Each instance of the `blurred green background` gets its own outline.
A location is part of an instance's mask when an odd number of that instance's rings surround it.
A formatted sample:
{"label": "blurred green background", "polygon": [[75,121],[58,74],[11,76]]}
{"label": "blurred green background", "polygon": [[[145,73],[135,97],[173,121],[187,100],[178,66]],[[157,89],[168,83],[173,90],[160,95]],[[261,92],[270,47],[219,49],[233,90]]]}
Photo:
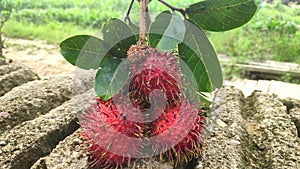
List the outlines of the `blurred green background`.
{"label": "blurred green background", "polygon": [[[79,34],[94,34],[100,30],[103,23],[112,17],[124,18],[131,0],[6,0],[11,4],[13,9],[11,17],[4,27],[3,30],[5,36],[13,38],[38,39],[57,44],[67,37]],[[229,31],[217,33],[207,32],[218,53],[225,54],[236,60],[240,60],[249,59],[258,61],[265,60],[273,60],[300,63],[300,5],[283,5],[280,0],[275,0],[271,3],[267,3],[262,0],[255,0],[259,7],[257,12],[253,19],[243,27]],[[190,4],[198,2],[200,0],[174,0],[168,2],[173,5],[179,7],[186,7]],[[150,11],[154,13],[169,9],[155,0],[150,3]],[[134,22],[137,18],[139,10],[139,5],[135,1],[132,12],[132,18]]]}

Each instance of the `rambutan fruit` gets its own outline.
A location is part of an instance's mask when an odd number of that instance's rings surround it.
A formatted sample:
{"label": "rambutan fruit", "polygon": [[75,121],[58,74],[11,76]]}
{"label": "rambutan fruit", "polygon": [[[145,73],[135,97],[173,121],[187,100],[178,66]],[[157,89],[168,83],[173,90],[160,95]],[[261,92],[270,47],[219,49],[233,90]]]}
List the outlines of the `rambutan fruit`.
{"label": "rambutan fruit", "polygon": [[205,123],[206,119],[203,114],[203,110],[198,109],[191,105],[187,101],[183,101],[181,105],[173,108],[166,109],[162,115],[159,118],[152,122],[152,127],[150,131],[150,136],[154,151],[162,156],[165,155],[168,159],[172,161],[176,164],[183,160],[188,161],[200,154],[203,143],[202,139],[205,129]]}
{"label": "rambutan fruit", "polygon": [[172,107],[177,105],[181,103],[182,97],[181,89],[180,85],[182,81],[182,76],[179,65],[179,60],[175,57],[169,52],[160,52],[157,50],[152,48],[140,49],[136,46],[132,46],[128,52],[128,57],[132,62],[130,73],[131,79],[129,87],[129,92],[130,98],[134,106],[138,109],[145,110],[149,109],[151,105],[149,97],[151,93],[155,90],[160,90],[165,94],[166,100],[166,107]]}
{"label": "rambutan fruit", "polygon": [[140,139],[142,135],[143,124],[129,120],[124,116],[123,112],[120,112],[116,107],[112,99],[105,101],[99,98],[96,98],[97,103],[92,105],[88,110],[88,113],[82,115],[81,125],[84,129],[82,133],[83,138],[86,139],[88,144],[90,144],[89,151],[93,157],[92,166],[100,166],[104,168],[110,168],[121,167],[126,164],[129,165],[131,159],[139,150],[141,146]]}
{"label": "rambutan fruit", "polygon": [[[202,138],[205,125],[205,118],[202,114],[203,112],[190,103],[184,93],[182,92],[184,79],[179,66],[179,59],[175,57],[169,52],[160,52],[157,50],[149,47],[142,49],[136,46],[132,46],[128,52],[128,57],[131,63],[129,79],[123,88],[109,100],[105,101],[99,98],[95,99],[97,103],[92,105],[82,117],[81,125],[84,129],[82,136],[90,144],[89,151],[94,156],[93,165],[106,168],[117,167],[121,167],[126,164],[128,165],[133,157],[141,157],[140,154],[147,155],[159,154],[177,163],[183,159],[188,160],[199,155],[203,143]],[[149,147],[155,150],[150,152]]]}

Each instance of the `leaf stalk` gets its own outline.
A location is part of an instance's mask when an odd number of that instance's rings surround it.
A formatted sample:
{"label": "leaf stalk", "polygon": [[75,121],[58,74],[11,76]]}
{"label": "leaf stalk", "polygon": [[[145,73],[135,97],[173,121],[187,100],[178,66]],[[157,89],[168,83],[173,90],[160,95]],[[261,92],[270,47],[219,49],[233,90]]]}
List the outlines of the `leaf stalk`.
{"label": "leaf stalk", "polygon": [[186,13],[185,9],[181,8],[178,8],[171,5],[163,0],[157,0],[168,7],[173,11],[177,11],[181,13],[184,17],[186,19],[187,19],[186,14]]}

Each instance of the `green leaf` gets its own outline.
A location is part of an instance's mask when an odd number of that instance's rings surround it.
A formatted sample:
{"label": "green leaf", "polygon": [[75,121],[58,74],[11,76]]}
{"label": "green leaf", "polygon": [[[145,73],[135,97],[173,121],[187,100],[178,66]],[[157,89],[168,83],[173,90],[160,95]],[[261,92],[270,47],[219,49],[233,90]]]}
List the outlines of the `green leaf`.
{"label": "green leaf", "polygon": [[186,12],[190,19],[200,26],[202,29],[210,31],[224,31],[236,28],[241,26],[248,22],[252,18],[256,11],[257,7],[254,0],[205,0],[207,1],[202,1],[189,6],[186,10]]}
{"label": "green leaf", "polygon": [[73,65],[83,69],[98,69],[104,57],[107,53],[110,48],[111,47],[102,40],[96,37],[88,35],[78,35],[69,38],[65,40],[60,44],[61,52],[61,53],[65,59]]}
{"label": "green leaf", "polygon": [[[181,71],[185,77],[185,81],[189,84],[184,84],[185,88],[186,86],[185,95],[189,100],[189,101],[197,104],[202,101],[201,100],[200,95],[198,93],[198,86],[196,78],[190,68],[186,63],[184,60],[180,59],[180,65]],[[180,48],[180,45],[179,46]]]}
{"label": "green leaf", "polygon": [[[209,106],[211,102],[210,94],[211,90],[211,84],[206,79],[206,82],[208,82],[210,86],[208,88],[206,92],[204,92],[198,89],[197,77],[195,77],[192,71],[188,65],[186,64],[184,60],[180,60],[180,65],[182,73],[185,75],[185,81],[189,84],[185,84],[185,96],[187,96],[187,99],[192,103],[199,104],[200,102],[205,103],[205,107],[209,107]],[[201,80],[205,81],[204,79]],[[206,87],[205,85],[204,89]]]}
{"label": "green leaf", "polygon": [[105,61],[103,63],[102,67],[97,72],[95,80],[94,88],[97,95],[101,98],[105,100],[109,100],[113,95],[120,91],[120,90],[125,84],[129,74],[129,64],[126,60],[122,62],[122,60],[118,58],[116,58],[106,57]]}
{"label": "green leaf", "polygon": [[200,93],[201,102],[203,102],[207,108],[209,107],[212,101],[212,94],[209,92],[200,92],[199,95]]}
{"label": "green leaf", "polygon": [[[186,77],[193,76],[196,80],[199,92],[211,92],[213,87],[218,88],[222,86],[223,80],[222,73],[219,61],[216,53],[213,47],[203,31],[187,19],[185,22],[186,32],[185,37],[182,43],[178,45],[179,54],[183,60],[188,66],[192,73],[192,76],[189,72],[182,70]],[[190,84],[192,82],[188,79],[187,79]]]}
{"label": "green leaf", "polygon": [[131,45],[136,44],[137,42],[133,33],[132,32],[131,28],[124,22],[119,19],[113,18],[108,21],[103,27],[102,31],[103,37],[105,42],[113,46],[109,53],[115,57],[121,58],[125,58],[127,56],[127,52]]}
{"label": "green leaf", "polygon": [[172,14],[168,11],[166,11],[161,13],[156,17],[154,22],[150,25],[149,34],[149,42],[151,47],[153,48],[157,48],[163,51],[167,51],[176,48],[178,43],[182,42],[183,38],[184,38],[185,28],[184,23],[180,16],[176,14]]}
{"label": "green leaf", "polygon": [[140,27],[130,22],[129,24],[128,24],[132,31],[136,39],[137,42],[139,39],[139,35]]}

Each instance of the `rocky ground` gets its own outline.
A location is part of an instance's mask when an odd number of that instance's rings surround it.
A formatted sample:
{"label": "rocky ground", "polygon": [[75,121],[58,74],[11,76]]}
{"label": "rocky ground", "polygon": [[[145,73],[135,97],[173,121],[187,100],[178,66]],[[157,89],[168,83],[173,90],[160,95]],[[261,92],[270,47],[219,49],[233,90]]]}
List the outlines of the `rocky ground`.
{"label": "rocky ground", "polygon": [[[31,63],[29,55],[20,61],[16,55],[7,57],[14,60],[10,65],[0,63],[0,84],[1,88],[0,99],[0,169],[25,169],[29,168],[36,169],[57,169],[61,168],[82,169],[91,168],[89,156],[86,150],[87,146],[81,138],[77,115],[82,113],[94,95],[92,87],[92,73],[82,76],[74,76],[72,67],[67,68],[60,65],[55,59],[51,60],[48,56],[36,62]],[[300,101],[292,99],[280,99],[275,95],[268,95],[257,92],[245,98],[239,90],[229,86],[225,86],[215,93],[213,102],[209,116],[206,133],[204,137],[205,143],[202,154],[197,161],[185,168],[207,169],[220,168],[245,168],[300,169]],[[146,169],[173,169],[172,164],[152,158],[134,160],[129,168]],[[19,65],[20,62],[28,66]],[[64,72],[65,75],[56,75]],[[52,55],[58,57],[57,53]],[[43,61],[47,65],[42,65]],[[52,68],[56,71],[51,72]]]}
{"label": "rocky ground", "polygon": [[300,168],[300,133],[299,129],[300,112],[299,101],[291,99],[281,100],[275,95],[268,95],[257,92],[245,98],[240,91],[232,87],[224,87],[217,91],[215,97],[208,126],[207,139],[207,145],[203,153],[204,157],[200,162],[197,168],[273,168]]}

